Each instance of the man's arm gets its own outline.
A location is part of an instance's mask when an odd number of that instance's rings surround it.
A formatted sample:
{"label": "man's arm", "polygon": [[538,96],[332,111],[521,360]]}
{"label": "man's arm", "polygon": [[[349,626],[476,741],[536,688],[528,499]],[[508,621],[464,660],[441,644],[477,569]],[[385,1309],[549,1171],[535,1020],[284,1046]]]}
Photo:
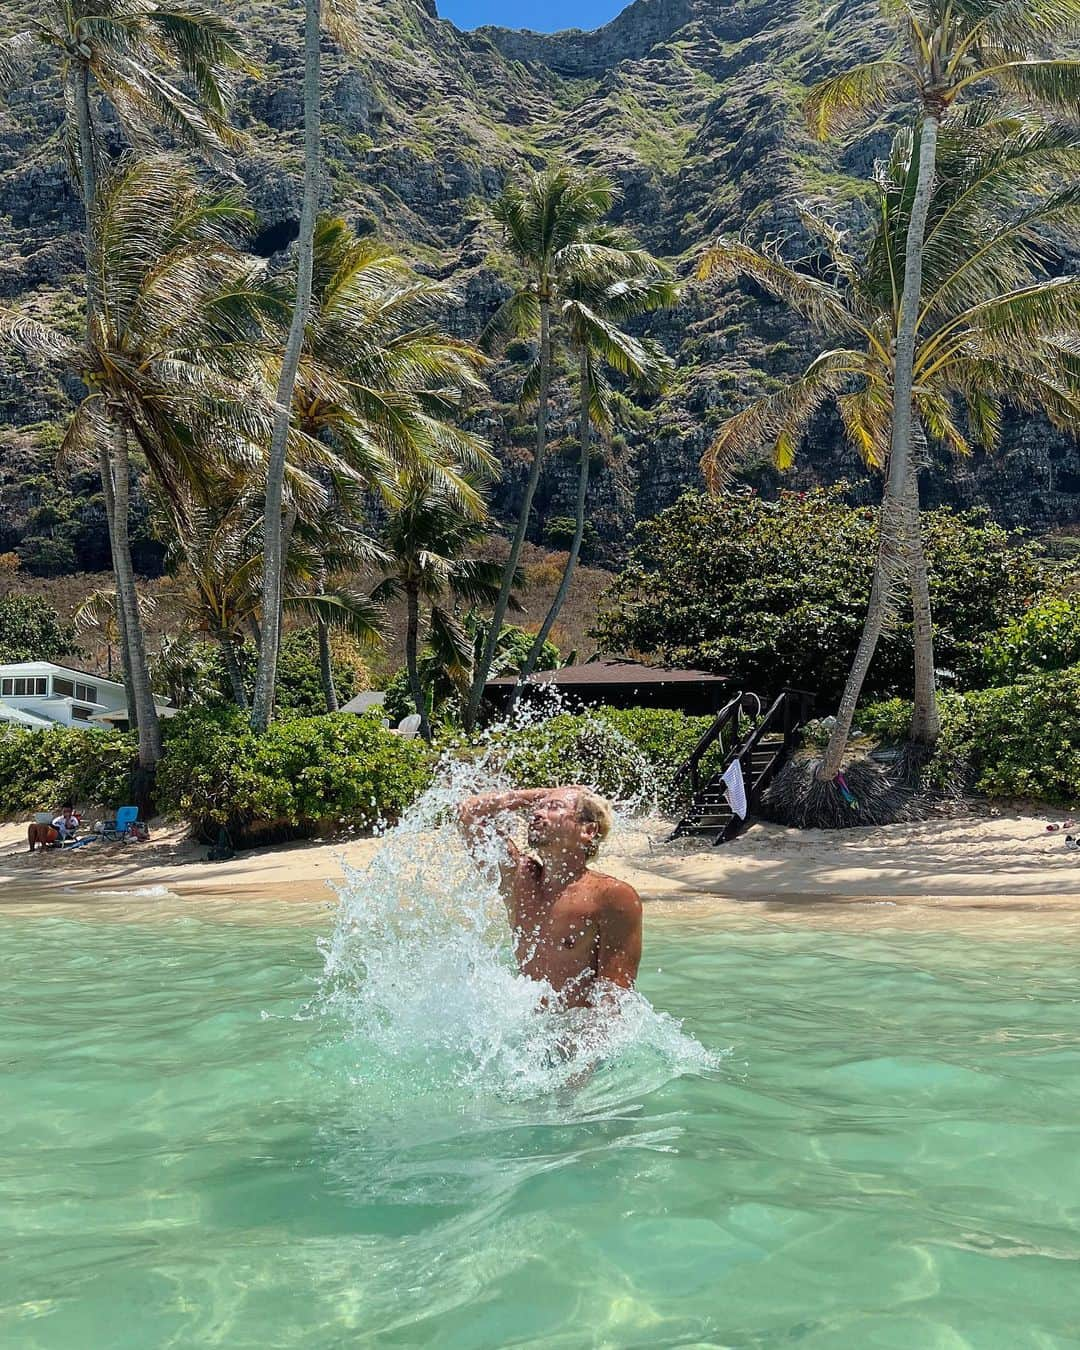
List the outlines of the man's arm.
{"label": "man's arm", "polygon": [[597,964],[597,982],[625,989],[632,988],[638,972],[642,949],[642,903],[635,889],[624,882],[611,880],[605,890],[599,918],[599,950]]}
{"label": "man's arm", "polygon": [[542,788],[476,795],[465,798],[457,808],[458,822],[468,848],[478,862],[488,862],[489,856],[485,847],[493,830],[499,836],[509,855],[509,861],[500,865],[500,886],[504,893],[508,890],[513,875],[524,856],[514,840],[498,823],[498,817],[506,813],[526,809],[548,795],[552,789]]}

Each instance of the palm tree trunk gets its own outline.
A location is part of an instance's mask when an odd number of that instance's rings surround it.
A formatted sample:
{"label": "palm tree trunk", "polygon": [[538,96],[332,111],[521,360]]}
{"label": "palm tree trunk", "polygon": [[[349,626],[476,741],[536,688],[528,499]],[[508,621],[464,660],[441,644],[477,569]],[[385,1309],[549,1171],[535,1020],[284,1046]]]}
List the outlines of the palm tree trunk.
{"label": "palm tree trunk", "polygon": [[[98,189],[95,134],[89,95],[89,68],[82,63],[72,73],[72,89],[79,149],[79,183],[84,211],[84,230],[86,329],[88,347],[93,340],[94,324],[102,303],[99,248],[97,234],[98,206]],[[117,516],[110,447],[104,437],[99,449],[99,465],[109,538],[117,587],[117,631],[129,726],[138,731],[139,721],[131,652],[131,637],[121,590],[116,558]]]}
{"label": "palm tree trunk", "polygon": [[912,446],[914,365],[918,320],[922,296],[922,259],[926,225],[935,172],[939,114],[929,108],[924,112],[919,145],[919,167],[906,240],[904,285],[897,331],[891,445],[887,482],[882,504],[878,552],[867,618],[830,738],[817,777],[830,782],[840,771],[857,703],[884,623],[895,602],[896,585],[907,560],[907,551],[911,541],[909,479]]}
{"label": "palm tree trunk", "polygon": [[89,69],[84,63],[75,70],[72,78],[79,148],[80,187],[84,211],[87,332],[91,333],[93,320],[100,306],[100,289],[98,280],[96,148],[89,96]]}
{"label": "palm tree trunk", "polygon": [[911,555],[912,562],[911,587],[913,618],[914,665],[914,708],[910,737],[912,742],[920,747],[933,748],[940,736],[940,714],[937,696],[933,627],[928,575],[920,516],[917,472],[913,465],[909,480],[908,519],[913,532]]}
{"label": "palm tree trunk", "polygon": [[406,589],[407,607],[406,661],[409,684],[416,711],[421,720],[420,731],[425,741],[431,743],[432,735],[418,667],[419,632],[419,593],[416,585],[408,585]]}
{"label": "palm tree trunk", "polygon": [[339,711],[339,703],[334,681],[328,627],[324,619],[318,618],[317,624],[320,666],[320,672],[327,712],[332,713]]}
{"label": "palm tree trunk", "polygon": [[127,427],[122,423],[116,429],[117,436],[115,470],[115,533],[113,551],[117,585],[128,640],[132,687],[138,721],[139,767],[152,773],[161,757],[162,747],[159,721],[153,697],[139,610],[128,530],[130,485],[130,465]]}
{"label": "palm tree trunk", "polygon": [[580,554],[585,526],[585,516],[590,470],[590,442],[591,424],[589,412],[589,360],[587,351],[583,346],[579,354],[579,385],[580,389],[579,430],[580,458],[574,534],[561,581],[544,621],[522,667],[517,685],[512,692],[508,711],[512,711],[520,692],[540,657],[544,645],[565,603]]}
{"label": "palm tree trunk", "polygon": [[266,731],[272,718],[280,643],[285,540],[282,513],[286,451],[294,389],[311,308],[314,240],[319,199],[321,126],[320,75],[321,0],[306,0],[304,111],[305,135],[305,174],[298,249],[298,275],[293,314],[276,394],[276,415],[267,469],[264,526],[264,556],[262,586],[262,630],[251,723],[256,731]]}
{"label": "palm tree trunk", "polygon": [[[116,600],[118,641],[129,726],[129,730],[138,731],[138,711],[135,699],[132,677],[129,641],[121,596],[117,589]],[[112,467],[107,445],[103,446],[99,453],[99,467],[104,482],[108,479],[108,489],[103,494],[108,502],[112,500]],[[115,508],[107,505],[107,517],[109,521],[110,543],[114,535]],[[117,573],[114,561],[114,578]]]}
{"label": "palm tree trunk", "polygon": [[222,654],[225,668],[236,706],[244,711],[248,711],[249,703],[234,645],[229,633],[221,632],[216,635]]}
{"label": "palm tree trunk", "polygon": [[475,726],[486,681],[490,672],[518,567],[545,452],[551,370],[550,300],[542,291],[540,302],[540,359],[536,450],[528,478],[516,528],[480,661],[475,671],[471,690],[463,721],[466,730],[471,731]]}

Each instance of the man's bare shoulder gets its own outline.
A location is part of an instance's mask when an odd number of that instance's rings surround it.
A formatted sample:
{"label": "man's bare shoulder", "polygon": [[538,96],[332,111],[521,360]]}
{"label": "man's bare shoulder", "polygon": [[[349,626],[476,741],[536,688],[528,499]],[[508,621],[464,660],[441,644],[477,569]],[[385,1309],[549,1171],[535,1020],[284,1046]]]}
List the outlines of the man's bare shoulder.
{"label": "man's bare shoulder", "polygon": [[642,910],[642,902],[636,889],[628,883],[606,874],[589,870],[589,874],[593,881],[592,897],[598,910],[606,914],[627,918],[639,917]]}

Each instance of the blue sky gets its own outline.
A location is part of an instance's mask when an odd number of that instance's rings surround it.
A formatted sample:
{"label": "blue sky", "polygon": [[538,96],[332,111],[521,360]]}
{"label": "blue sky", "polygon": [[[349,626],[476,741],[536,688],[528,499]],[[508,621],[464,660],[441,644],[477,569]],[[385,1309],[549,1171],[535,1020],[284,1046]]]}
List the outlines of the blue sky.
{"label": "blue sky", "polygon": [[631,0],[436,0],[440,16],[449,19],[462,29],[470,29],[487,23],[510,28],[528,28],[538,31],[556,31],[568,28],[592,29],[608,21],[629,4]]}

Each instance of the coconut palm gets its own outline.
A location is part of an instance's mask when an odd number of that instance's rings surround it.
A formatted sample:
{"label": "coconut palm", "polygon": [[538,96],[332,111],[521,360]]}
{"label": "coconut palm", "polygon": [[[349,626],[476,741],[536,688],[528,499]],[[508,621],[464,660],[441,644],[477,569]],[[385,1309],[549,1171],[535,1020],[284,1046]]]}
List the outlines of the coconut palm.
{"label": "coconut palm", "polygon": [[521,689],[532,672],[566,600],[581,551],[592,453],[591,432],[594,425],[602,434],[610,434],[613,425],[611,388],[603,372],[608,366],[643,392],[659,392],[674,366],[658,344],[633,338],[620,325],[640,315],[677,304],[681,290],[665,267],[642,250],[622,230],[595,231],[592,242],[623,255],[621,261],[611,260],[610,268],[620,274],[614,279],[585,273],[568,279],[558,311],[558,325],[577,364],[579,461],[574,532],[560,584],[523,665],[507,710],[512,710]]}
{"label": "coconut palm", "polygon": [[[176,568],[175,597],[184,612],[186,631],[205,635],[219,647],[236,706],[249,708],[238,651],[246,639],[260,637],[259,613],[262,560],[262,472],[258,466],[240,478],[215,478],[187,486],[172,504],[172,560]],[[368,538],[336,517],[318,518],[310,499],[305,499],[305,511],[292,535],[285,565],[283,611],[314,621],[325,631],[343,631],[369,648],[382,640],[382,616],[377,606],[342,580],[347,574],[382,563],[386,555]]]}
{"label": "coconut palm", "polygon": [[[85,232],[87,346],[94,345],[93,325],[103,300],[103,263],[99,246],[99,186],[105,161],[97,129],[99,106],[106,101],[132,145],[146,148],[160,132],[215,158],[240,139],[229,123],[229,72],[241,70],[254,73],[237,30],[219,15],[195,5],[173,5],[155,0],[41,0],[26,29],[0,43],[0,88],[19,83],[43,51],[51,52],[58,64],[65,97],[65,138],[68,157],[84,208]],[[130,650],[143,644],[132,578],[127,520],[117,513],[127,510],[130,465],[113,463],[123,448],[102,436],[96,451],[119,594],[118,627],[129,703],[141,708],[152,719],[146,747],[159,743],[154,702],[136,696],[131,684],[141,663]],[[183,87],[173,80],[174,72],[182,77]]]}
{"label": "coconut palm", "polygon": [[[365,519],[369,494],[378,495],[389,509],[397,505],[401,470],[427,475],[465,507],[481,509],[482,501],[470,475],[489,471],[494,465],[484,443],[450,421],[464,395],[484,389],[479,372],[484,360],[473,345],[442,333],[433,319],[457,298],[447,284],[419,275],[385,243],[356,237],[341,219],[324,218],[318,222],[314,243],[313,308],[293,394],[293,425],[309,437],[328,443],[353,476],[324,473],[327,501],[319,507],[319,528],[332,540],[327,522],[336,519],[347,532]],[[316,616],[328,712],[336,709],[326,625]],[[284,532],[287,544],[296,522]]]}
{"label": "coconut palm", "polygon": [[486,536],[487,518],[483,503],[464,505],[458,495],[449,491],[444,482],[425,473],[402,472],[399,504],[390,516],[382,540],[392,560],[389,573],[371,595],[380,604],[403,594],[407,605],[406,660],[410,691],[421,722],[421,735],[430,742],[432,733],[419,667],[421,605],[428,605],[430,640],[443,657],[445,667],[456,686],[466,689],[473,669],[474,640],[450,607],[452,602],[459,599],[471,604],[489,604],[498,596],[503,575],[501,564],[469,555]]}
{"label": "coconut palm", "polygon": [[499,310],[490,328],[491,335],[506,333],[537,338],[537,359],[526,380],[525,396],[537,403],[536,446],[494,611],[465,711],[465,726],[470,729],[475,723],[514,584],[547,445],[547,429],[553,358],[552,318],[571,286],[590,276],[595,285],[618,279],[620,266],[625,266],[625,248],[608,246],[606,228],[601,223],[617,199],[613,183],[600,175],[562,168],[532,175],[523,184],[508,184],[493,208],[494,219],[503,227],[505,246],[522,273],[520,286]]}
{"label": "coconut palm", "polygon": [[474,345],[441,332],[435,319],[458,298],[448,284],[421,275],[387,244],[357,237],[342,219],[324,218],[318,222],[314,243],[312,314],[294,385],[292,420],[311,438],[327,440],[363,481],[367,490],[393,504],[400,468],[441,476],[449,493],[480,505],[471,475],[488,473],[494,464],[484,441],[453,424],[463,396],[486,390],[479,373],[486,362]]}
{"label": "coconut palm", "polygon": [[305,0],[304,53],[304,174],[301,216],[299,225],[297,274],[290,327],[277,379],[275,420],[266,469],[262,590],[262,632],[252,712],[252,727],[265,731],[273,715],[274,690],[280,645],[285,550],[284,479],[294,391],[311,313],[313,290],[315,236],[321,186],[321,41],[324,22],[337,40],[348,47],[355,41],[355,17],[345,0]]}
{"label": "coconut palm", "polygon": [[[107,675],[111,678],[113,671],[113,651],[120,643],[119,616],[120,608],[116,589],[96,588],[84,598],[71,616],[77,635],[95,628],[106,643],[106,655]],[[156,612],[157,605],[153,597],[140,592],[138,598],[140,618],[143,623]],[[129,718],[133,727],[136,722],[134,711],[129,708]]]}
{"label": "coconut palm", "polygon": [[[1080,214],[1080,189],[1074,183],[1080,160],[1080,134],[1072,127],[1046,126],[1024,118],[994,116],[980,104],[941,133],[939,183],[926,221],[923,259],[925,286],[913,372],[915,428],[958,453],[998,443],[1003,402],[1046,414],[1055,426],[1075,432],[1080,408],[1080,276],[1050,276],[1053,231],[1074,229]],[[802,434],[819,408],[831,399],[838,408],[848,437],[867,464],[882,470],[889,462],[898,361],[896,341],[903,305],[899,281],[913,209],[913,180],[918,170],[911,131],[898,135],[891,161],[879,171],[878,223],[863,252],[849,253],[838,229],[807,211],[803,216],[828,261],[811,275],[737,240],[722,241],[704,256],[701,274],[751,278],[799,313],[835,345],[820,353],[800,378],[728,418],[704,457],[703,468],[712,486],[718,486],[743,454],[768,442],[779,468],[790,467]],[[838,718],[844,733],[831,742],[820,777],[833,779],[840,766],[858,690],[849,682]],[[916,561],[926,574],[911,484],[899,501],[902,536],[917,541]],[[968,432],[956,420],[956,403],[966,411]],[[915,620],[929,625],[928,599],[925,614]]]}
{"label": "coconut palm", "polygon": [[140,766],[151,771],[160,756],[160,730],[151,692],[127,531],[132,453],[140,451],[165,498],[175,499],[181,485],[223,458],[257,459],[259,440],[267,435],[272,411],[263,390],[257,355],[267,319],[268,300],[259,269],[233,245],[233,232],[250,221],[234,193],[208,197],[191,168],[164,155],[120,164],[99,189],[100,305],[82,343],[40,324],[22,307],[0,311],[0,332],[14,349],[80,371],[87,393],[75,411],[61,447],[61,456],[95,457],[102,443],[117,448],[107,467],[104,490],[113,497],[114,562],[138,725]]}
{"label": "coconut palm", "polygon": [[[890,597],[902,568],[918,501],[912,468],[914,367],[923,292],[923,251],[943,118],[967,95],[991,82],[1011,98],[1040,108],[1062,110],[1074,116],[1080,109],[1080,61],[1058,57],[1062,45],[1080,27],[1080,0],[883,0],[883,14],[897,35],[897,47],[880,58],[841,72],[812,89],[805,106],[809,125],[819,136],[846,127],[913,94],[918,101],[918,128],[912,151],[911,200],[902,268],[896,274],[901,292],[895,337],[894,394],[890,407],[890,438],[878,557],[867,619],[831,741],[822,764],[821,776],[836,775],[856,702],[890,605]],[[937,734],[932,710],[920,731],[929,739]]]}

